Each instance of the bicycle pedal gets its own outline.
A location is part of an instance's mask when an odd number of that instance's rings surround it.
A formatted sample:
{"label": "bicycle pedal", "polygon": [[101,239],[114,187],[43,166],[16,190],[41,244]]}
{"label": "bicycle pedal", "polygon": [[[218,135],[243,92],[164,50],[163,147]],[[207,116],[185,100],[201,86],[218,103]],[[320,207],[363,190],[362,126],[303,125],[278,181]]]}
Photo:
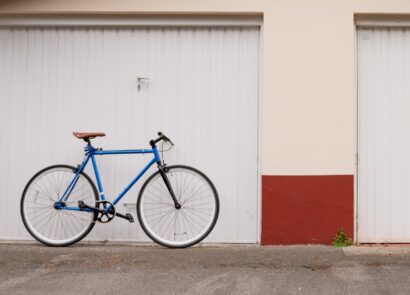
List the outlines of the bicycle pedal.
{"label": "bicycle pedal", "polygon": [[129,213],[127,213],[126,216],[129,222],[132,223],[134,222],[134,220],[133,216]]}

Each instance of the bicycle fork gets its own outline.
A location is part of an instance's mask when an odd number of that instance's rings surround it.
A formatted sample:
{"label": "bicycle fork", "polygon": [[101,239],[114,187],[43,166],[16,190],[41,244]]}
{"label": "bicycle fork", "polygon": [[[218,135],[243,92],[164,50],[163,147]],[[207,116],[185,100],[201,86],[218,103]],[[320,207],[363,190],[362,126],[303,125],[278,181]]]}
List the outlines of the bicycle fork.
{"label": "bicycle fork", "polygon": [[162,178],[173,200],[176,209],[180,209],[181,208],[181,204],[178,201],[173,190],[166,173],[166,167],[163,165],[162,164],[158,164],[158,168]]}

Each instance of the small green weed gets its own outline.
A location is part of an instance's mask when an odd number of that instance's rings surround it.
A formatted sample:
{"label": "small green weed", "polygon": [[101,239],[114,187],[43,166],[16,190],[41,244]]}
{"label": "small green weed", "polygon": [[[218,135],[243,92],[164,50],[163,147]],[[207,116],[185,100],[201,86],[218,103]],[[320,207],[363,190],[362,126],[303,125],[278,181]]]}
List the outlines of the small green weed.
{"label": "small green weed", "polygon": [[342,227],[337,233],[334,238],[332,242],[332,245],[337,248],[351,246],[353,243],[352,239],[347,236]]}

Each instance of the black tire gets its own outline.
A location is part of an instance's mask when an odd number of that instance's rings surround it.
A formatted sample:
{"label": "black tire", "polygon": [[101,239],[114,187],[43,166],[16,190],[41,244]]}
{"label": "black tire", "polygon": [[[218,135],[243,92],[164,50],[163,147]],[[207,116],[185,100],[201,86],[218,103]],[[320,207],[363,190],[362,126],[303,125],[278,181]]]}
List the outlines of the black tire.
{"label": "black tire", "polygon": [[[202,181],[206,189],[205,191],[196,195],[197,191],[188,191],[182,187],[187,181],[186,177],[183,185],[181,180],[178,187],[178,180],[176,179],[173,185],[171,179],[170,181],[176,196],[182,207],[181,209],[176,209],[173,203],[172,199],[167,190],[157,188],[157,192],[162,191],[162,196],[156,199],[159,206],[166,209],[158,209],[163,210],[158,213],[151,214],[151,216],[157,214],[154,218],[156,226],[157,220],[161,220],[161,217],[165,210],[165,214],[170,211],[169,216],[174,213],[174,234],[173,232],[174,241],[171,241],[172,237],[172,224],[171,226],[170,240],[163,237],[168,231],[167,229],[162,236],[156,233],[148,224],[143,207],[144,197],[151,202],[153,201],[147,197],[150,187],[155,188],[154,183],[165,185],[160,175],[160,171],[153,173],[144,183],[140,191],[137,202],[137,216],[142,228],[149,238],[161,245],[170,248],[186,248],[194,245],[200,242],[208,236],[213,229],[217,221],[219,213],[219,199],[215,187],[209,178],[202,172],[192,167],[181,165],[174,165],[165,167],[168,178],[172,178],[172,174],[182,173],[182,172],[190,174]],[[206,197],[199,197],[204,193],[208,193],[213,203],[213,208],[209,208],[213,212],[202,231],[199,230],[199,235],[185,241],[175,241],[175,235],[184,235],[188,236],[190,228],[186,226],[186,221],[190,221],[193,215],[191,214],[189,219],[182,213],[185,205],[185,210],[206,210],[204,209],[197,209],[202,207],[195,209],[187,209],[186,203],[193,202]],[[176,219],[181,220],[179,226],[179,231],[183,230],[182,226],[185,222],[185,232],[181,233],[176,233]],[[145,210],[152,212],[153,207]],[[170,201],[171,206],[164,203]],[[177,189],[182,189],[179,194]],[[167,216],[163,222],[166,223]],[[195,231],[191,229],[191,234]],[[145,203],[148,204],[154,204],[156,203]],[[203,207],[203,204],[198,205]],[[172,216],[170,221],[172,223]],[[178,214],[177,210],[180,210]],[[178,216],[182,216],[180,219]]]}
{"label": "black tire", "polygon": [[[48,246],[59,247],[69,246],[83,239],[91,231],[95,224],[97,216],[97,212],[91,213],[86,213],[91,215],[90,222],[87,227],[88,219],[84,222],[86,223],[84,228],[75,238],[58,241],[59,240],[53,241],[52,239],[41,236],[41,234],[35,230],[27,215],[29,210],[25,208],[25,204],[30,202],[28,199],[29,197],[29,190],[35,183],[35,181],[39,182],[42,176],[48,177],[47,176],[46,172],[54,170],[58,171],[58,169],[63,170],[68,173],[72,172],[74,177],[76,168],[68,165],[53,165],[43,169],[34,175],[27,184],[22,195],[20,207],[20,211],[23,223],[30,235],[38,241]],[[89,186],[90,192],[89,198],[98,201],[99,199],[96,187],[91,179],[86,173],[82,172],[80,176],[81,180],[86,182]],[[51,215],[53,211],[50,209],[58,210],[42,203],[39,210],[49,210]],[[53,199],[50,195],[44,195],[47,202],[52,203]],[[76,214],[72,220],[79,219]],[[73,192],[77,188],[78,182],[73,190]],[[64,227],[64,223],[61,221],[61,227]],[[87,205],[96,206],[96,203]],[[66,229],[70,223],[67,222]],[[59,210],[68,212],[68,210]],[[44,212],[43,214],[48,214],[48,212]],[[34,202],[30,201],[33,205]],[[53,186],[52,182],[50,186]],[[40,209],[42,205],[43,209]],[[45,221],[46,224],[49,221]],[[61,180],[62,182],[65,178]],[[56,226],[58,226],[58,221]]]}

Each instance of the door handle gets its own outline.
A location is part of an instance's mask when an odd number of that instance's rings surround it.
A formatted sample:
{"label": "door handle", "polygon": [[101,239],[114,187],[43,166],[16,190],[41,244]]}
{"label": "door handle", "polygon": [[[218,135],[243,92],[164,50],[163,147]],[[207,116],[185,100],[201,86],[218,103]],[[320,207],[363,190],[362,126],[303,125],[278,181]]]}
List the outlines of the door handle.
{"label": "door handle", "polygon": [[149,80],[149,78],[147,77],[137,77],[137,88],[139,92],[141,89],[141,87],[144,82],[148,82]]}

